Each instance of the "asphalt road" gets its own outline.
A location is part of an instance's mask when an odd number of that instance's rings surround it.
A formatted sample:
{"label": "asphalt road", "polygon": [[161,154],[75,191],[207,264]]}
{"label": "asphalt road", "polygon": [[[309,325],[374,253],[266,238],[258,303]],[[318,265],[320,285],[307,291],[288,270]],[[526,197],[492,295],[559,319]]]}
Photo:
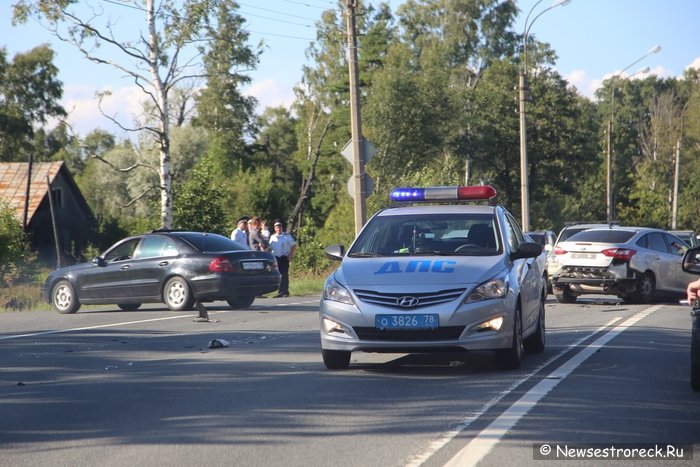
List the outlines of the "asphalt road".
{"label": "asphalt road", "polygon": [[[646,465],[696,466],[700,457],[700,393],[694,393],[689,386],[690,317],[688,307],[673,304],[625,305],[601,298],[573,305],[560,305],[550,297],[547,306],[547,349],[542,355],[527,355],[520,370],[501,371],[490,352],[430,355],[354,354],[349,371],[326,371],[319,350],[317,298],[258,299],[249,310],[228,310],[222,303],[208,306],[211,322],[195,322],[196,313],[176,313],[154,306],[126,313],[114,307],[84,309],[72,316],[51,312],[0,312],[0,466],[119,466],[150,465],[333,466],[479,465],[490,466],[555,465],[576,456],[599,455],[570,465],[633,465],[626,455],[646,455]],[[229,347],[209,349],[210,340],[228,340]]]}

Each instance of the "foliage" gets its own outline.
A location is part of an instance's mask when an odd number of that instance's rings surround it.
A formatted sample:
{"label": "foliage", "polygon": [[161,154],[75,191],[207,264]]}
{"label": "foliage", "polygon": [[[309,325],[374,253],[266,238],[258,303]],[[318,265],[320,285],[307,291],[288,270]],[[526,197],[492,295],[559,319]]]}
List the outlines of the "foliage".
{"label": "foliage", "polygon": [[226,234],[227,225],[224,213],[223,194],[213,182],[212,167],[205,158],[191,172],[186,182],[174,190],[174,228]]}
{"label": "foliage", "polygon": [[[48,27],[56,37],[73,45],[89,60],[99,64],[107,64],[121,71],[143,90],[143,96],[146,101],[139,125],[129,129],[148,133],[158,152],[157,166],[160,223],[162,227],[169,228],[172,222],[172,188],[170,127],[171,123],[169,93],[176,85],[190,82],[193,88],[202,76],[202,66],[212,75],[230,76],[230,67],[239,64],[247,66],[254,62],[254,57],[245,54],[226,57],[231,48],[221,47],[233,43],[233,38],[241,39],[236,44],[238,51],[244,50],[247,33],[241,33],[243,20],[236,12],[238,5],[232,0],[144,0],[142,4],[133,8],[129,13],[137,13],[145,23],[146,34],[137,29],[134,37],[128,36],[135,33],[131,29],[118,30],[117,25],[104,10],[87,9],[91,13],[81,16],[73,0],[19,0],[13,7],[13,22],[25,22],[32,16],[48,23]],[[215,70],[211,65],[225,56],[228,66]],[[228,91],[240,83],[239,79],[226,83]],[[211,43],[218,47],[213,51],[206,49]],[[208,60],[208,65],[199,61],[201,56]],[[219,28],[223,29],[224,41],[219,36]],[[116,59],[109,55],[109,51],[115,52]],[[129,24],[128,20],[119,24]]]}
{"label": "foliage", "polygon": [[17,54],[11,62],[7,62],[7,51],[5,47],[0,48],[0,161],[26,161],[33,145],[34,126],[46,124],[49,118],[66,116],[66,112],[59,103],[63,93],[62,84],[58,79],[58,70],[53,63],[54,51],[45,43],[25,53]]}
{"label": "foliage", "polygon": [[296,271],[302,271],[316,275],[329,267],[330,261],[325,256],[323,250],[323,246],[317,239],[315,226],[311,223],[305,223],[302,227],[298,229],[296,241],[298,246],[292,264]]}
{"label": "foliage", "polygon": [[[344,1],[321,14],[291,109],[273,108],[254,116],[255,101],[239,89],[250,80],[244,72],[255,67],[263,49],[247,45],[248,36],[233,0],[165,1],[163,7],[175,15],[177,3],[185,14],[171,18],[173,27],[188,25],[203,38],[199,71],[205,78],[169,87],[170,106],[157,102],[144,107],[146,129],[135,142],[118,142],[106,132],[95,131],[79,142],[64,125],[26,133],[26,122],[40,123],[57,98],[29,100],[40,113],[23,115],[16,106],[0,106],[0,130],[17,125],[13,134],[24,148],[33,147],[35,160],[65,160],[100,223],[100,230],[88,253],[97,253],[126,234],[139,233],[161,225],[162,193],[168,184],[162,177],[163,149],[167,145],[172,181],[174,226],[228,233],[242,214],[291,221],[299,247],[293,266],[295,273],[332,269],[322,250],[333,243],[349,246],[355,237],[353,205],[346,188],[353,169],[339,152],[350,139],[350,105]],[[359,2],[357,19],[362,132],[378,151],[365,168],[374,181],[374,192],[366,201],[368,217],[389,204],[388,192],[398,185],[446,185],[488,183],[497,187],[498,201],[516,215],[520,212],[520,162],[517,87],[522,37],[513,30],[517,2],[509,0],[407,0],[393,14],[386,3]],[[531,227],[557,230],[567,221],[599,221],[605,219],[607,123],[613,119],[612,145],[616,217],[626,224],[671,227],[675,154],[679,155],[679,185],[678,228],[700,229],[700,71],[687,69],[684,78],[606,79],[593,101],[582,96],[555,71],[556,52],[530,35],[527,47],[527,145]],[[17,3],[20,14],[39,4],[49,21],[60,19],[70,0],[24,0]],[[45,51],[22,63],[25,73],[40,62],[47,66],[43,84],[60,86],[50,65],[52,55]],[[160,65],[172,63],[176,30],[158,30],[164,45]],[[0,57],[0,76],[14,66],[2,53]],[[166,109],[174,115],[165,123],[150,114]],[[189,120],[186,108],[194,98],[197,112]],[[2,91],[12,84],[0,83]]]}
{"label": "foliage", "polygon": [[22,268],[28,256],[28,242],[21,225],[15,214],[14,210],[6,203],[0,200],[0,285],[5,284],[11,284],[20,278],[25,272]]}

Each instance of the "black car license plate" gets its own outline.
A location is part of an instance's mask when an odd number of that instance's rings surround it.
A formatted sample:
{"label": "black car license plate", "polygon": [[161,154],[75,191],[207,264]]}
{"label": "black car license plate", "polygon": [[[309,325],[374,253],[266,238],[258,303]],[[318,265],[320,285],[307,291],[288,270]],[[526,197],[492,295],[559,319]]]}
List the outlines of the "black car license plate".
{"label": "black car license plate", "polygon": [[241,263],[243,269],[246,270],[263,270],[264,268],[264,263],[261,261],[247,261]]}

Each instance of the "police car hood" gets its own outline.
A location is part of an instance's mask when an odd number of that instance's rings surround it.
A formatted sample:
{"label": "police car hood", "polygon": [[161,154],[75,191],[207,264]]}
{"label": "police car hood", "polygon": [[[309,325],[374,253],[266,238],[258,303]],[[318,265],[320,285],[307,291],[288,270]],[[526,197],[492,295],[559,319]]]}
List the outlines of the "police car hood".
{"label": "police car hood", "polygon": [[409,257],[357,258],[345,257],[335,276],[338,281],[351,287],[374,286],[402,286],[409,285],[417,290],[424,287],[445,286],[475,286],[492,278],[505,268],[503,255],[496,256],[457,256],[447,257],[443,256]]}

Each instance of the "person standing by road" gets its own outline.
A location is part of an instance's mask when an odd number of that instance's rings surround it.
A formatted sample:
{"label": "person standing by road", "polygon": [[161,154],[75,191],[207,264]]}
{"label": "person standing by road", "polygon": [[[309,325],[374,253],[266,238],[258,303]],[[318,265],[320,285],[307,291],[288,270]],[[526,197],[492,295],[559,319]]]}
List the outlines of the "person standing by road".
{"label": "person standing by road", "polygon": [[248,234],[248,222],[249,218],[246,216],[242,216],[237,221],[237,227],[232,231],[231,235],[231,239],[245,247],[249,249]]}
{"label": "person standing by road", "polygon": [[278,292],[275,298],[285,297],[289,296],[289,267],[296,250],[296,243],[292,235],[284,231],[284,223],[278,219],[273,223],[274,231],[270,238],[269,248],[277,260],[279,271],[282,276]]}
{"label": "person standing by road", "polygon": [[261,237],[260,232],[260,219],[256,216],[254,216],[248,220],[248,239],[250,250],[267,251],[267,242]]}
{"label": "person standing by road", "polygon": [[264,241],[268,244],[269,244],[269,240],[271,235],[271,233],[268,227],[268,224],[266,220],[261,220],[260,222],[261,226],[260,230],[260,234]]}

